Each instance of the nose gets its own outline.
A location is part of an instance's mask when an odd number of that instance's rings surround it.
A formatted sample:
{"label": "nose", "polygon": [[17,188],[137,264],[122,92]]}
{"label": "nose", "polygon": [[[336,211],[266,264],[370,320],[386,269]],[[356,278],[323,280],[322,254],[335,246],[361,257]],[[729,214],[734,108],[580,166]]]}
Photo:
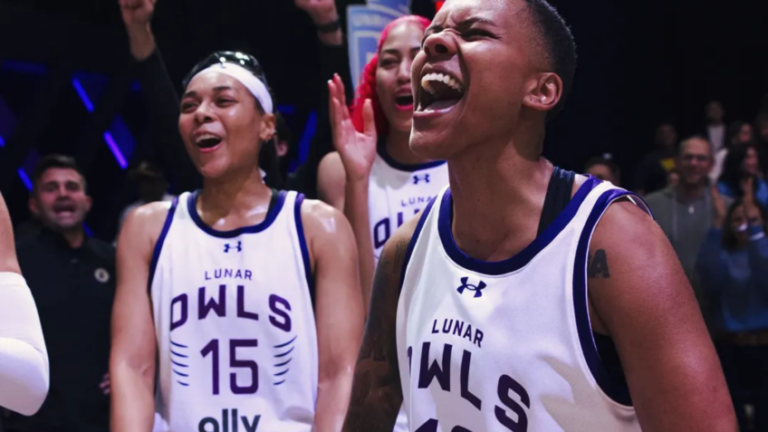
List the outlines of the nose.
{"label": "nose", "polygon": [[211,109],[210,102],[206,101],[202,101],[198,106],[195,112],[195,121],[200,124],[211,122],[213,118],[211,113]]}
{"label": "nose", "polygon": [[411,72],[413,61],[409,58],[405,58],[400,64],[398,68],[398,72],[397,76],[398,84],[408,84],[411,80]]}
{"label": "nose", "polygon": [[424,40],[424,51],[429,59],[432,59],[442,57],[450,57],[456,53],[456,45],[453,37],[445,31],[431,34]]}

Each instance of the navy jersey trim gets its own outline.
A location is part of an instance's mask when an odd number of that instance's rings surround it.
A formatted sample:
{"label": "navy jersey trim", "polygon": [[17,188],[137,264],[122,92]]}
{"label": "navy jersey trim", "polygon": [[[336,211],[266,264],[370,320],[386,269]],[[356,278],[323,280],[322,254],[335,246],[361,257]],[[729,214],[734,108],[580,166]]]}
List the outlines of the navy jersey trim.
{"label": "navy jersey trim", "polygon": [[458,265],[468,270],[483,274],[496,276],[511,273],[520,269],[526,265],[542,250],[553,241],[575,216],[580,206],[589,193],[601,182],[590,175],[580,187],[566,207],[544,231],[531,243],[516,255],[501,261],[489,262],[472,258],[460,250],[454,239],[452,229],[452,220],[453,216],[452,197],[449,188],[444,194],[439,208],[438,230],[442,245],[449,257]]}
{"label": "navy jersey trim", "polygon": [[285,201],[286,195],[286,191],[280,191],[276,200],[275,204],[269,212],[263,221],[255,225],[235,229],[227,231],[219,231],[212,228],[203,222],[196,209],[196,200],[200,193],[200,189],[189,194],[187,201],[188,211],[194,223],[203,231],[207,234],[219,238],[233,238],[245,234],[253,234],[261,232],[269,228],[279,214]]}
{"label": "navy jersey trim", "polygon": [[626,406],[632,406],[632,402],[625,382],[621,383],[612,380],[600,356],[592,331],[589,313],[587,270],[587,262],[589,247],[595,228],[610,204],[621,198],[632,198],[638,206],[647,212],[647,207],[642,199],[630,192],[618,189],[614,189],[605,192],[598,198],[588,218],[579,240],[576,253],[573,278],[573,295],[576,326],[582,351],[591,373],[597,383],[606,395],[616,403]]}
{"label": "navy jersey trim", "polygon": [[164,242],[170,229],[178,204],[179,197],[175,197],[173,201],[167,215],[161,232],[158,238],[154,248],[149,270],[148,287],[148,292],[151,293],[151,289],[156,269]]}
{"label": "navy jersey trim", "polygon": [[401,271],[399,286],[399,292],[402,292],[406,271],[408,266],[417,241],[422,231],[426,221],[437,198],[435,197],[430,200],[420,217],[416,227],[407,247]]}
{"label": "navy jersey trim", "polygon": [[387,165],[397,170],[408,172],[413,172],[423,170],[440,166],[446,163],[444,161],[435,161],[417,164],[407,164],[401,163],[393,159],[386,151],[386,146],[383,140],[379,144],[377,147],[377,152]]}
{"label": "navy jersey trim", "polygon": [[314,281],[312,275],[310,258],[302,221],[301,212],[301,207],[305,197],[303,194],[297,194],[294,207],[294,215],[296,228],[304,266],[306,280],[309,288],[309,292],[313,309],[315,306],[315,292]]}

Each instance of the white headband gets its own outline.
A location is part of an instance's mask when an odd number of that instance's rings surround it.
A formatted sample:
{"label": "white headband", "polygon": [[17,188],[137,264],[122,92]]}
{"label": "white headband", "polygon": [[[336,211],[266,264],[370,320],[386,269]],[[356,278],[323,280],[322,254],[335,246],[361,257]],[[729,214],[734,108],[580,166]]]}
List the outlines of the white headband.
{"label": "white headband", "polygon": [[196,75],[212,70],[222,73],[236,79],[248,89],[259,102],[266,113],[273,113],[273,101],[264,83],[259,79],[250,71],[243,67],[233,63],[222,62],[213,65],[201,71]]}

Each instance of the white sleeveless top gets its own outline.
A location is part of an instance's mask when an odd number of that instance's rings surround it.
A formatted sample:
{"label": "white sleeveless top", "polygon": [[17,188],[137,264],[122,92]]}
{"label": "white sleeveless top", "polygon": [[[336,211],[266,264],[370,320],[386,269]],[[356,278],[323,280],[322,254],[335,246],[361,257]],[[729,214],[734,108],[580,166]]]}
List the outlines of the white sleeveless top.
{"label": "white sleeveless top", "polygon": [[589,243],[598,221],[611,203],[630,193],[589,177],[555,221],[525,249],[510,259],[492,263],[475,260],[458,249],[451,230],[452,198],[448,188],[426,209],[407,252],[397,315],[397,347],[403,394],[411,431],[618,432],[641,431],[634,408],[614,400],[615,388],[598,355],[589,321],[586,272]]}
{"label": "white sleeveless top", "polygon": [[446,163],[442,161],[432,162],[415,165],[407,165],[399,163],[386,154],[384,146],[380,144],[371,171],[369,185],[369,217],[374,249],[374,256],[377,263],[385,243],[397,228],[409,220],[426,206],[448,183],[448,171]]}
{"label": "white sleeveless top", "polygon": [[318,352],[312,295],[312,279],[308,252],[302,226],[300,209],[303,197],[294,192],[281,192],[264,220],[257,225],[226,232],[213,230],[202,221],[196,210],[197,193],[184,193],[173,203],[154,252],[149,279],[158,347],[156,409],[169,430],[176,432],[201,431],[237,432],[266,431],[310,431],[313,423],[317,394]]}

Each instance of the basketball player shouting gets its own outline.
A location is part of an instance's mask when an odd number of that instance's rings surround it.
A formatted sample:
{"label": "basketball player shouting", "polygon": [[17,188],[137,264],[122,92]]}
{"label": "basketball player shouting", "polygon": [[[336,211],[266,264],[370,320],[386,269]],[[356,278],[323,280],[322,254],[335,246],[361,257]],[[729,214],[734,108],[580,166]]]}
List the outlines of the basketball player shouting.
{"label": "basketball player shouting", "polygon": [[218,52],[196,66],[186,79],[178,128],[191,158],[205,180],[202,191],[182,194],[173,204],[156,203],[143,206],[129,216],[118,241],[118,287],[115,301],[111,363],[112,391],[112,431],[152,431],[155,408],[172,431],[339,431],[348,405],[354,359],[360,341],[363,317],[354,239],[349,224],[338,211],[320,202],[305,200],[294,192],[276,192],[264,186],[258,167],[259,147],[274,134],[273,104],[262,70],[255,58],[240,53]]}
{"label": "basketball player shouting", "polygon": [[[360,269],[365,305],[369,303],[374,270],[384,244],[395,230],[418,213],[448,182],[448,170],[444,161],[428,161],[414,154],[409,147],[413,113],[413,98],[411,90],[411,66],[429,22],[426,18],[411,15],[401,17],[388,24],[382,32],[377,55],[366,65],[356,92],[357,96],[350,113],[346,105],[343,81],[337,75],[329,84],[329,109],[336,152],[326,155],[320,163],[318,177],[318,195],[338,209],[344,211],[354,230],[358,248]],[[366,99],[370,105],[366,108]]]}
{"label": "basketball player shouting", "polygon": [[735,431],[735,420],[723,376],[689,284],[666,238],[647,213],[642,201],[609,184],[554,168],[541,155],[547,115],[559,109],[572,83],[576,50],[569,30],[556,11],[543,0],[448,0],[429,27],[412,69],[415,103],[411,149],[425,158],[448,160],[450,185],[419,217],[404,225],[385,246],[375,277],[371,310],[357,366],[345,431],[390,431],[402,400],[406,407],[411,431],[590,431]]}
{"label": "basketball player shouting", "polygon": [[0,194],[0,407],[9,409],[24,415],[31,415],[37,412],[45,400],[49,389],[49,362],[39,317],[33,297],[20,270],[15,249],[13,232],[10,217],[2,194]]}

